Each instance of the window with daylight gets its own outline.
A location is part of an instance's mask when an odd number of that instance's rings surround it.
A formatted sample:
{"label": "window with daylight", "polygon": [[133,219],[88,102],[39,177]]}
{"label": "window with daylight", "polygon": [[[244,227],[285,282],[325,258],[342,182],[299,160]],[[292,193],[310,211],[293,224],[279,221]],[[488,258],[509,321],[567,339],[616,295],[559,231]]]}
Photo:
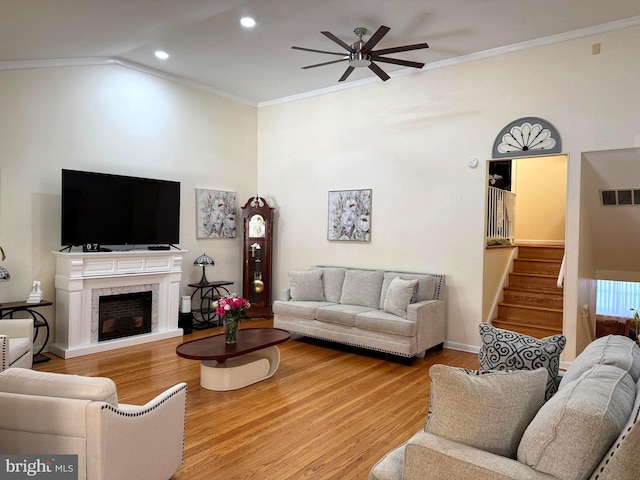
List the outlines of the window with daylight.
{"label": "window with daylight", "polygon": [[631,317],[630,308],[640,308],[640,283],[636,282],[630,282],[603,280],[597,280],[596,314],[626,317]]}

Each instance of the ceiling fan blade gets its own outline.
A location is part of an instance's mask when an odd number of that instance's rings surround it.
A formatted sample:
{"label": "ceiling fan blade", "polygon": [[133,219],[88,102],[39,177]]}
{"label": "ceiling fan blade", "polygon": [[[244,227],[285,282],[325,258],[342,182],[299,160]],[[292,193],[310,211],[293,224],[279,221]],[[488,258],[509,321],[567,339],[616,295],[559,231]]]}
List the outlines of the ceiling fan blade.
{"label": "ceiling fan blade", "polygon": [[367,52],[371,51],[376,44],[389,32],[390,28],[386,26],[380,26],[377,31],[373,34],[362,48],[362,52]]}
{"label": "ceiling fan blade", "polygon": [[312,52],[319,53],[336,55],[345,56],[345,52],[332,52],[307,48],[301,47],[293,46],[290,48],[297,50],[307,51]]}
{"label": "ceiling fan blade", "polygon": [[430,48],[427,43],[420,43],[416,44],[395,47],[373,51],[369,52],[372,54],[379,55],[383,55],[402,52],[420,49]]}
{"label": "ceiling fan blade", "polygon": [[333,41],[344,48],[349,52],[353,53],[354,51],[353,47],[352,47],[334,35],[330,32],[326,31],[322,31],[321,33],[331,40]]}
{"label": "ceiling fan blade", "polygon": [[378,62],[394,64],[403,66],[416,68],[420,69],[424,67],[424,63],[409,61],[397,59],[381,57],[376,56],[372,56],[372,59]]}
{"label": "ceiling fan blade", "polygon": [[356,68],[352,66],[349,66],[339,80],[339,82],[345,81],[353,71]]}
{"label": "ceiling fan blade", "polygon": [[300,68],[305,69],[314,68],[316,67],[328,65],[341,62],[348,60],[348,58],[349,57],[341,59],[317,64],[315,64],[302,67]]}
{"label": "ceiling fan blade", "polygon": [[372,62],[368,67],[371,70],[378,76],[381,80],[386,81],[390,78],[378,65]]}

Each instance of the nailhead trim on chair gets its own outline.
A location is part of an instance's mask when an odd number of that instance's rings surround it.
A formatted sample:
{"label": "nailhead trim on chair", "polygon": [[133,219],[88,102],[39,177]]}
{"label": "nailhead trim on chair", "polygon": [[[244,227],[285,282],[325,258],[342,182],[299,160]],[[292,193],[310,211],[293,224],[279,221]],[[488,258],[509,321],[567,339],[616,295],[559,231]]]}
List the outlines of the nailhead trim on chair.
{"label": "nailhead trim on chair", "polygon": [[107,409],[119,415],[127,417],[136,417],[141,416],[150,412],[154,410],[171,398],[183,390],[187,391],[187,386],[185,385],[167,397],[157,404],[152,407],[139,412],[132,413],[128,412],[122,411],[113,406],[109,404],[104,404],[101,409]]}
{"label": "nailhead trim on chair", "polygon": [[0,340],[2,351],[2,362],[0,371],[5,371],[8,367],[8,347],[7,349],[8,337],[5,335],[0,335]]}

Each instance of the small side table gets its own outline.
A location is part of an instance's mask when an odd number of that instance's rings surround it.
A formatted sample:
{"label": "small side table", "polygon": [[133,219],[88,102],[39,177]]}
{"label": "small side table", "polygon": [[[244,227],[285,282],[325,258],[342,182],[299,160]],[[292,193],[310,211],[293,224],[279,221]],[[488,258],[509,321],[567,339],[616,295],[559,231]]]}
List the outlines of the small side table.
{"label": "small side table", "polygon": [[8,302],[0,304],[0,319],[7,318],[15,318],[13,313],[23,311],[29,314],[34,319],[34,328],[35,332],[33,340],[34,346],[41,328],[45,328],[45,339],[43,343],[35,354],[34,352],[33,363],[44,363],[51,359],[41,353],[48,342],[50,334],[50,328],[48,322],[42,313],[34,309],[46,306],[51,306],[53,303],[47,300],[43,300],[38,303],[28,303],[24,301]]}
{"label": "small side table", "polygon": [[219,326],[219,317],[216,315],[215,310],[210,307],[211,302],[230,294],[226,286],[233,285],[234,282],[224,280],[220,281],[215,281],[204,283],[194,283],[187,285],[195,289],[191,295],[192,301],[198,292],[200,300],[200,308],[191,310],[194,316],[194,323],[193,328],[199,330]]}

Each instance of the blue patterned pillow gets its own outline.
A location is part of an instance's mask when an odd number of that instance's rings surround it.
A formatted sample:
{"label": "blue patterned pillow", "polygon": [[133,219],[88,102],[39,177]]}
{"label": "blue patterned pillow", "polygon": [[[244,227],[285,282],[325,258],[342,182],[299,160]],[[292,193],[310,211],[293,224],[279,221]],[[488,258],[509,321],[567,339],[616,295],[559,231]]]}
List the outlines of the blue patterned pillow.
{"label": "blue patterned pillow", "polygon": [[514,332],[498,329],[487,323],[481,323],[479,328],[482,345],[479,354],[480,369],[485,370],[532,370],[543,367],[548,370],[548,378],[545,399],[550,399],[557,390],[557,380],[559,368],[560,356],[566,344],[566,339],[564,335],[555,335],[541,339],[538,339]]}

